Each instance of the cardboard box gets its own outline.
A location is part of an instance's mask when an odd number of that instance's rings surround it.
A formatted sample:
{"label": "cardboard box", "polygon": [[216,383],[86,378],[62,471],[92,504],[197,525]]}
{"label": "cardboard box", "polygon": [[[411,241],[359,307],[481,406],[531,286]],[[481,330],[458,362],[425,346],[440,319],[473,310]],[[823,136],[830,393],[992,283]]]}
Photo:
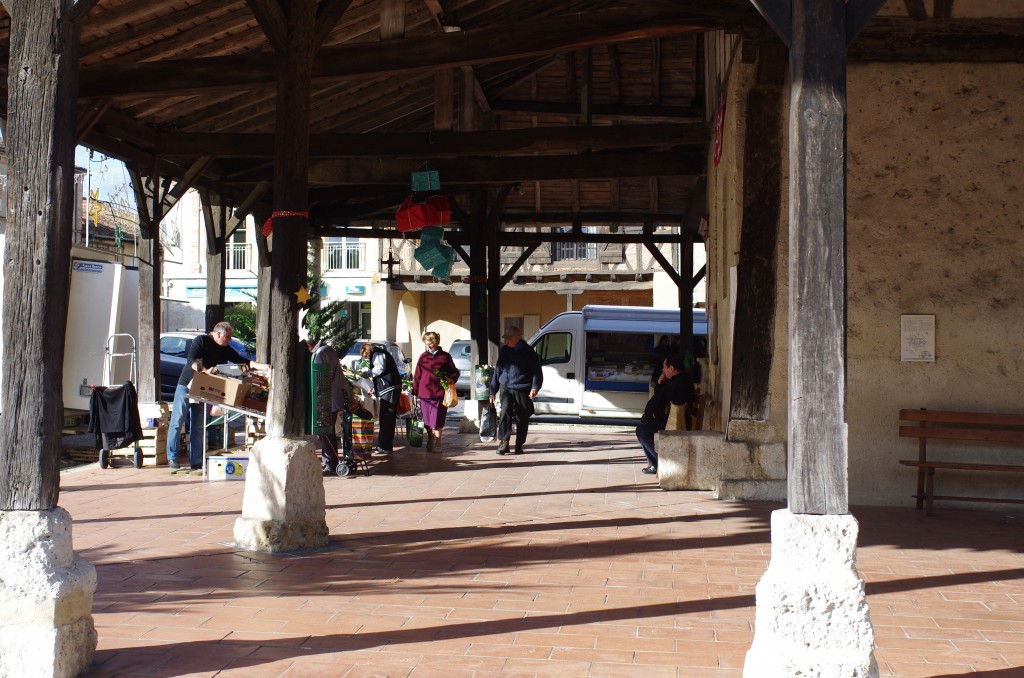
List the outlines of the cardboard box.
{"label": "cardboard box", "polygon": [[241,407],[263,413],[266,413],[268,404],[266,400],[258,400],[245,398],[240,405]]}
{"label": "cardboard box", "polygon": [[198,372],[193,378],[189,393],[193,397],[197,397],[210,402],[221,403],[231,406],[239,406],[248,394],[249,384],[241,380],[229,378]]}
{"label": "cardboard box", "polygon": [[208,457],[207,461],[208,467],[208,476],[209,480],[244,480],[247,466],[249,460],[247,457],[214,455]]}

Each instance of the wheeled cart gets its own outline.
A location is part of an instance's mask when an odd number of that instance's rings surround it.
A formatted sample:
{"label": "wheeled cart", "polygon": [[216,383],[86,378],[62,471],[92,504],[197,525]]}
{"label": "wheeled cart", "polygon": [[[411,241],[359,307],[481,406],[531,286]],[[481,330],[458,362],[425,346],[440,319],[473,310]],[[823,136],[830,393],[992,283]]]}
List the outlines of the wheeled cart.
{"label": "wheeled cart", "polygon": [[[134,468],[141,468],[144,461],[143,451],[138,443],[142,436],[135,382],[137,378],[137,357],[135,337],[130,334],[113,334],[106,340],[104,361],[108,385],[113,373],[113,358],[131,358],[129,380],[120,385],[93,386],[90,402],[90,415],[89,432],[96,433],[99,447],[98,462],[101,469],[109,468],[115,450],[134,448],[129,452]],[[117,351],[118,342],[130,339],[130,348],[125,351]]]}

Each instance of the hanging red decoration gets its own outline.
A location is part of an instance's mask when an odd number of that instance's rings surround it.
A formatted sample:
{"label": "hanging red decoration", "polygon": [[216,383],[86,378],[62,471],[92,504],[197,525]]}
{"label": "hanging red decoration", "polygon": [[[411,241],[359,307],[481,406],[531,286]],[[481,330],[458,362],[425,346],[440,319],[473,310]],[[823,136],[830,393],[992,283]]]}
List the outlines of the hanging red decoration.
{"label": "hanging red decoration", "polygon": [[416,231],[429,226],[443,226],[450,223],[451,213],[448,198],[442,195],[433,195],[420,202],[414,202],[412,198],[405,199],[396,214],[396,225],[400,232]]}

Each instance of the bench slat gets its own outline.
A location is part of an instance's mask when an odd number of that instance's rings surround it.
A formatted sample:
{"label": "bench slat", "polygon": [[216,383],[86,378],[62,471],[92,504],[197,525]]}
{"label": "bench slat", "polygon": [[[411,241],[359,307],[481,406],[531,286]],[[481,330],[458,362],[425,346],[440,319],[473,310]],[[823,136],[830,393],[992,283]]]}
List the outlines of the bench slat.
{"label": "bench slat", "polygon": [[[981,502],[1007,504],[1024,504],[1024,499],[1000,498],[970,497],[966,496],[934,495],[933,500],[961,501],[972,502]],[[916,497],[918,495],[912,495]]]}
{"label": "bench slat", "polygon": [[960,440],[1024,443],[1024,430],[996,429],[988,429],[923,427],[919,426],[906,425],[899,428],[899,437]]}
{"label": "bench slat", "polygon": [[899,463],[907,466],[923,468],[972,470],[1008,472],[1024,472],[1024,465],[973,464],[969,463],[946,462],[934,461],[900,460]]}
{"label": "bench slat", "polygon": [[1024,427],[1024,414],[986,413],[964,412],[912,409],[900,409],[900,420],[960,424],[968,425],[973,424],[995,426]]}

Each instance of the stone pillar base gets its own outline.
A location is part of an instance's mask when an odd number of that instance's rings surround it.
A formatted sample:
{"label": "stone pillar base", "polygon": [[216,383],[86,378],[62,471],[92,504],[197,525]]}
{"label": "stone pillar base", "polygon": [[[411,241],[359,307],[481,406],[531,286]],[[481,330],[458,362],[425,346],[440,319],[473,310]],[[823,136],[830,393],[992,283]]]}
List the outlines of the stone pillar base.
{"label": "stone pillar base", "polygon": [[285,552],[322,547],[328,543],[325,496],[320,461],[312,444],[302,439],[267,437],[257,442],[251,451],[246,473],[242,512],[234,526],[234,539],[238,547],[254,551]]}
{"label": "stone pillar base", "polygon": [[72,519],[64,509],[57,507],[46,511],[0,511],[0,606],[0,677],[72,677],[86,672],[91,665],[97,642],[91,611],[97,581],[95,567],[75,554],[72,547]]}
{"label": "stone pillar base", "polygon": [[745,658],[743,678],[874,678],[878,676],[878,668],[873,655],[874,639],[863,584],[856,570],[856,546],[858,524],[852,516],[820,516],[792,514],[788,509],[771,513],[772,557],[769,567],[756,589],[757,610],[754,641]]}

